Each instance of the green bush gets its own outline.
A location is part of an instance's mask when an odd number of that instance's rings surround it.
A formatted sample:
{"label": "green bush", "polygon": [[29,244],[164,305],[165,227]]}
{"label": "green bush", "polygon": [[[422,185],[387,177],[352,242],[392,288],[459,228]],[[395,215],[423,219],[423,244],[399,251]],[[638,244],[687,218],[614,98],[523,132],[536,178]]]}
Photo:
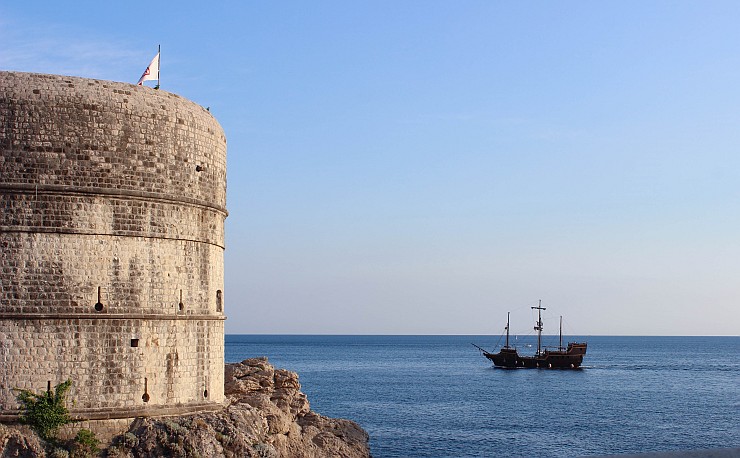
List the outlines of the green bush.
{"label": "green bush", "polygon": [[130,432],[125,432],[127,433],[123,434],[120,440],[121,444],[125,446],[125,447],[132,448],[136,447],[138,445],[139,441],[138,437],[134,434]]}
{"label": "green bush", "polygon": [[87,458],[97,456],[100,451],[99,446],[99,441],[93,432],[87,429],[80,429],[70,447],[70,454],[71,458]]}
{"label": "green bush", "polygon": [[23,405],[23,411],[21,415],[21,420],[30,425],[44,440],[51,440],[55,439],[58,429],[71,421],[68,410],[65,404],[66,395],[72,384],[71,379],[59,384],[52,392],[51,390],[38,394],[32,391],[22,389],[18,390],[17,400]]}

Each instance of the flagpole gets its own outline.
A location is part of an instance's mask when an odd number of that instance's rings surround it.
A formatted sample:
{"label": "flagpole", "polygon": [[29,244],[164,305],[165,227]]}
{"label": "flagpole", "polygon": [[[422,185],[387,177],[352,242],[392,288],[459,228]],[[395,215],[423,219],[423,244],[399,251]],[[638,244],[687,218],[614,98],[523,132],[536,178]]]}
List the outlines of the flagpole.
{"label": "flagpole", "polygon": [[159,61],[158,70],[158,78],[157,89],[159,89],[160,85],[160,77],[161,59],[161,45],[158,44],[158,56]]}

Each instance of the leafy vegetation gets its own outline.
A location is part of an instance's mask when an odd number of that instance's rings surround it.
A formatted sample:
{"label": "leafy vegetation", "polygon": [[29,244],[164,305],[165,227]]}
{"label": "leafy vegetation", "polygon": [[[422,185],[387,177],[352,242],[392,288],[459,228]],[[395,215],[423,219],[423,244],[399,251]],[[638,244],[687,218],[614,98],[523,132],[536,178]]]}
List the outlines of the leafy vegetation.
{"label": "leafy vegetation", "polygon": [[66,406],[66,396],[72,384],[70,379],[43,393],[36,393],[30,390],[17,389],[17,399],[22,405],[21,420],[31,426],[41,438],[47,442],[47,451],[52,458],[89,458],[97,456],[100,452],[99,441],[93,432],[87,429],[80,429],[74,439],[67,441],[60,441],[57,437],[59,428],[73,421]]}
{"label": "leafy vegetation", "polygon": [[97,456],[100,451],[99,446],[100,442],[92,431],[83,428],[79,430],[75,438],[70,445],[70,457],[75,458],[85,458]]}
{"label": "leafy vegetation", "polygon": [[70,379],[54,387],[53,391],[49,390],[40,394],[24,389],[18,390],[17,400],[23,405],[23,411],[21,415],[21,420],[28,424],[45,440],[51,440],[55,439],[59,428],[71,422],[68,410],[65,403],[67,393],[72,383]]}

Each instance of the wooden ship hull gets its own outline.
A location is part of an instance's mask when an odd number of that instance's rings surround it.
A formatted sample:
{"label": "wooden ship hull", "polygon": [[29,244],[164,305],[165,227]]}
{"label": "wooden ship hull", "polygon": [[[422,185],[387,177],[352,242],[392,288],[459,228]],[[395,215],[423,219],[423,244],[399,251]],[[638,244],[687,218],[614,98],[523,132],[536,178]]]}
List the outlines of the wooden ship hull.
{"label": "wooden ship hull", "polygon": [[507,368],[538,368],[561,369],[578,369],[581,365],[587,349],[587,343],[569,343],[566,350],[545,350],[541,355],[527,356],[519,355],[516,349],[512,348],[502,348],[500,352],[496,353],[483,352],[484,356],[492,362],[496,367]]}

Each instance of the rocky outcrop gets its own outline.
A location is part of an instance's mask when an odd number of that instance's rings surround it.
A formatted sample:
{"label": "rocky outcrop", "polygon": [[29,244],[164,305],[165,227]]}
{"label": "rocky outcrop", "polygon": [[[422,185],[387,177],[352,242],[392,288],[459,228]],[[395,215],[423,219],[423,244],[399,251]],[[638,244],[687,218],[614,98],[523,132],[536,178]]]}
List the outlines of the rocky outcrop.
{"label": "rocky outcrop", "polygon": [[22,427],[10,427],[0,424],[0,457],[15,457],[40,458],[46,456],[42,442],[36,434],[28,428]]}
{"label": "rocky outcrop", "polygon": [[[305,394],[301,392],[297,373],[276,369],[264,358],[255,358],[225,366],[225,392],[228,404],[223,410],[215,413],[205,413],[179,417],[163,417],[139,418],[133,422],[128,432],[115,438],[112,445],[106,450],[107,456],[124,458],[155,457],[302,457],[306,458],[341,457],[369,457],[368,435],[357,423],[348,420],[327,418],[311,411]],[[30,450],[41,449],[37,439],[31,439],[16,431],[17,434],[4,432],[16,430],[0,429],[0,456],[44,456]]]}

